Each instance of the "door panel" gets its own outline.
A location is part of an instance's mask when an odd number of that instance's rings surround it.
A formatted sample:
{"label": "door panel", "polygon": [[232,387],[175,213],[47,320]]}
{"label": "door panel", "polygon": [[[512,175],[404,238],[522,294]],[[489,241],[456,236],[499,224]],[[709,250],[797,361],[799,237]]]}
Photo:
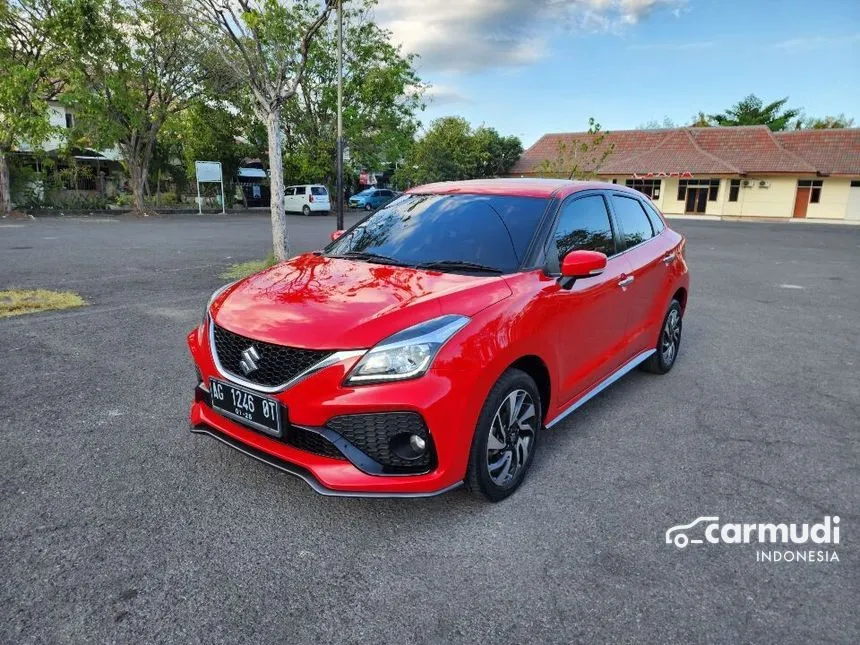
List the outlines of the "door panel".
{"label": "door panel", "polygon": [[807,187],[798,187],[797,190],[793,214],[793,218],[805,218],[807,214],[807,210],[810,198],[811,188]]}
{"label": "door panel", "polygon": [[628,301],[626,289],[619,286],[619,282],[627,277],[629,265],[624,255],[608,259],[606,270],[599,276],[578,280],[569,291],[560,288],[548,297],[556,309],[559,364],[561,369],[559,394],[560,400],[570,401],[608,376],[622,364],[625,352],[628,311]]}
{"label": "door panel", "polygon": [[625,289],[617,284],[627,277],[629,266],[625,257],[616,254],[616,241],[604,197],[600,194],[591,193],[570,198],[564,202],[559,210],[558,220],[547,249],[548,263],[556,273],[561,260],[569,251],[581,249],[599,251],[609,256],[605,271],[600,275],[577,279],[568,290],[557,284],[550,285],[542,295],[547,327],[556,337],[558,401],[567,403],[616,370],[621,364],[627,326],[627,307]]}
{"label": "door panel", "polygon": [[[677,241],[666,229],[658,230],[655,235],[654,219],[648,217],[645,207],[640,200],[616,193],[610,200],[615,218],[628,250],[623,254],[629,265],[628,271],[633,280],[626,289],[628,314],[623,357],[625,361],[647,349],[653,348],[656,343],[656,330],[662,321],[670,294],[665,294],[671,282],[669,278],[674,261],[672,254]],[[692,192],[707,195],[707,189],[696,189]]]}

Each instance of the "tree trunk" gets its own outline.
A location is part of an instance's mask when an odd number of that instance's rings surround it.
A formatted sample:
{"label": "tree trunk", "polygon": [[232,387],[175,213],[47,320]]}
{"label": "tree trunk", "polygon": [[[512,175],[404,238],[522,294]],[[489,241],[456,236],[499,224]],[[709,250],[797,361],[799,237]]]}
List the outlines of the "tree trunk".
{"label": "tree trunk", "polygon": [[132,154],[127,161],[129,172],[130,186],[132,191],[133,203],[133,207],[136,212],[142,213],[145,209],[145,197],[146,169],[141,165],[140,161]]}
{"label": "tree trunk", "polygon": [[8,215],[11,211],[11,193],[9,169],[6,153],[0,151],[0,218]]}
{"label": "tree trunk", "polygon": [[277,107],[269,110],[266,115],[266,124],[268,139],[271,206],[271,213],[274,257],[279,261],[285,260],[290,252],[284,205],[284,185],[282,155],[282,136],[280,124],[281,116],[281,109]]}

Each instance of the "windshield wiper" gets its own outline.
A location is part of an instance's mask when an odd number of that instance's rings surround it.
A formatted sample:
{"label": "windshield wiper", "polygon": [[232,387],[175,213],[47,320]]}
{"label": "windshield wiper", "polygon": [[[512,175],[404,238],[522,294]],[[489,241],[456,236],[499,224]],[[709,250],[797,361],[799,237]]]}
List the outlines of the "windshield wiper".
{"label": "windshield wiper", "polygon": [[482,264],[465,261],[453,260],[440,260],[436,261],[427,262],[416,265],[417,269],[436,269],[444,271],[449,270],[457,271],[456,270],[470,271],[499,274],[504,272],[497,268]]}
{"label": "windshield wiper", "polygon": [[327,256],[329,257],[361,260],[374,263],[391,265],[396,266],[413,266],[408,263],[383,255],[371,252],[357,251],[352,251],[341,254]]}

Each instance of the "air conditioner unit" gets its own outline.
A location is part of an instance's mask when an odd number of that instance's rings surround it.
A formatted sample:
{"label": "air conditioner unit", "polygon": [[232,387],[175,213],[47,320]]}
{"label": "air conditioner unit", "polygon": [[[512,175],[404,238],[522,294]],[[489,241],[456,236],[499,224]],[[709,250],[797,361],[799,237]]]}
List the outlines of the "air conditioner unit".
{"label": "air conditioner unit", "polygon": [[754,184],[753,180],[746,179],[742,181],[742,186],[745,188],[751,188],[755,185]]}
{"label": "air conditioner unit", "polygon": [[770,182],[769,182],[765,180],[760,180],[758,183],[758,187],[762,189],[766,189],[770,187]]}

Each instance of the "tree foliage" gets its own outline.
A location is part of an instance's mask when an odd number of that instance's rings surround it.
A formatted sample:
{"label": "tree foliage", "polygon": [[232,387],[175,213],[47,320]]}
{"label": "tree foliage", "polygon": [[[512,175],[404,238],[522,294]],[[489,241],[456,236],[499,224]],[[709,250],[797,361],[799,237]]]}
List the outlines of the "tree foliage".
{"label": "tree foliage", "polygon": [[671,129],[677,127],[673,120],[667,116],[663,116],[665,117],[660,121],[653,119],[639,125],[636,129],[644,130]]}
{"label": "tree foliage", "polygon": [[570,179],[586,179],[594,177],[605,161],[613,151],[615,145],[606,141],[607,132],[601,130],[601,125],[593,117],[589,119],[589,128],[585,137],[568,141],[560,140],[557,145],[556,158],[543,160],[536,169],[539,174]]}
{"label": "tree foliage", "polygon": [[194,98],[203,94],[206,73],[199,62],[205,54],[199,40],[189,33],[180,17],[182,4],[176,0],[104,0],[97,16],[87,17],[97,25],[99,36],[97,44],[73,39],[71,48],[75,63],[70,90],[64,99],[75,107],[78,133],[89,146],[101,148],[117,145],[129,176],[135,210],[142,211],[149,168],[155,149],[159,132],[169,117],[183,111]]}
{"label": "tree foliage", "polygon": [[68,57],[64,48],[62,35],[71,14],[85,10],[86,3],[69,0],[1,0],[0,5],[0,128],[0,217],[10,210],[11,194],[9,180],[8,153],[26,142],[31,148],[38,148],[53,132],[50,122],[48,101],[55,98],[64,85]]}
{"label": "tree foliage", "polygon": [[517,161],[522,152],[522,144],[516,136],[502,137],[495,129],[482,126],[473,130],[466,120],[460,117],[444,117],[434,121],[422,138],[416,142],[395,175],[395,179],[399,185],[413,185],[439,181],[458,180],[498,176],[507,172]]}
{"label": "tree foliage", "polygon": [[[413,66],[415,56],[405,55],[391,41],[391,34],[372,21],[370,12],[377,0],[344,1],[343,118],[343,133],[353,168],[378,168],[382,162],[392,163],[402,158],[410,147],[419,124],[415,115],[422,107],[423,86]],[[283,114],[286,174],[294,182],[318,182],[331,185],[335,177],[337,108],[337,25],[330,20],[316,35],[309,50],[307,64],[295,97],[285,105]]]}
{"label": "tree foliage", "polygon": [[707,116],[719,126],[733,126],[766,125],[773,131],[779,131],[787,129],[790,123],[799,116],[802,110],[785,107],[789,97],[781,99],[765,105],[761,99],[755,95],[751,94],[723,112]]}
{"label": "tree foliage", "polygon": [[809,117],[797,120],[795,127],[797,129],[832,129],[851,128],[854,124],[854,119],[846,116],[843,112],[836,116],[814,117]]}
{"label": "tree foliage", "polygon": [[326,0],[322,10],[315,0],[294,0],[287,2],[272,0],[193,0],[188,26],[213,47],[220,59],[218,67],[227,73],[225,86],[246,88],[250,96],[249,105],[258,119],[267,129],[271,191],[271,210],[274,254],[280,261],[290,254],[283,199],[284,188],[282,154],[282,109],[295,94],[303,76],[313,38],[329,17],[334,4],[334,0]]}

